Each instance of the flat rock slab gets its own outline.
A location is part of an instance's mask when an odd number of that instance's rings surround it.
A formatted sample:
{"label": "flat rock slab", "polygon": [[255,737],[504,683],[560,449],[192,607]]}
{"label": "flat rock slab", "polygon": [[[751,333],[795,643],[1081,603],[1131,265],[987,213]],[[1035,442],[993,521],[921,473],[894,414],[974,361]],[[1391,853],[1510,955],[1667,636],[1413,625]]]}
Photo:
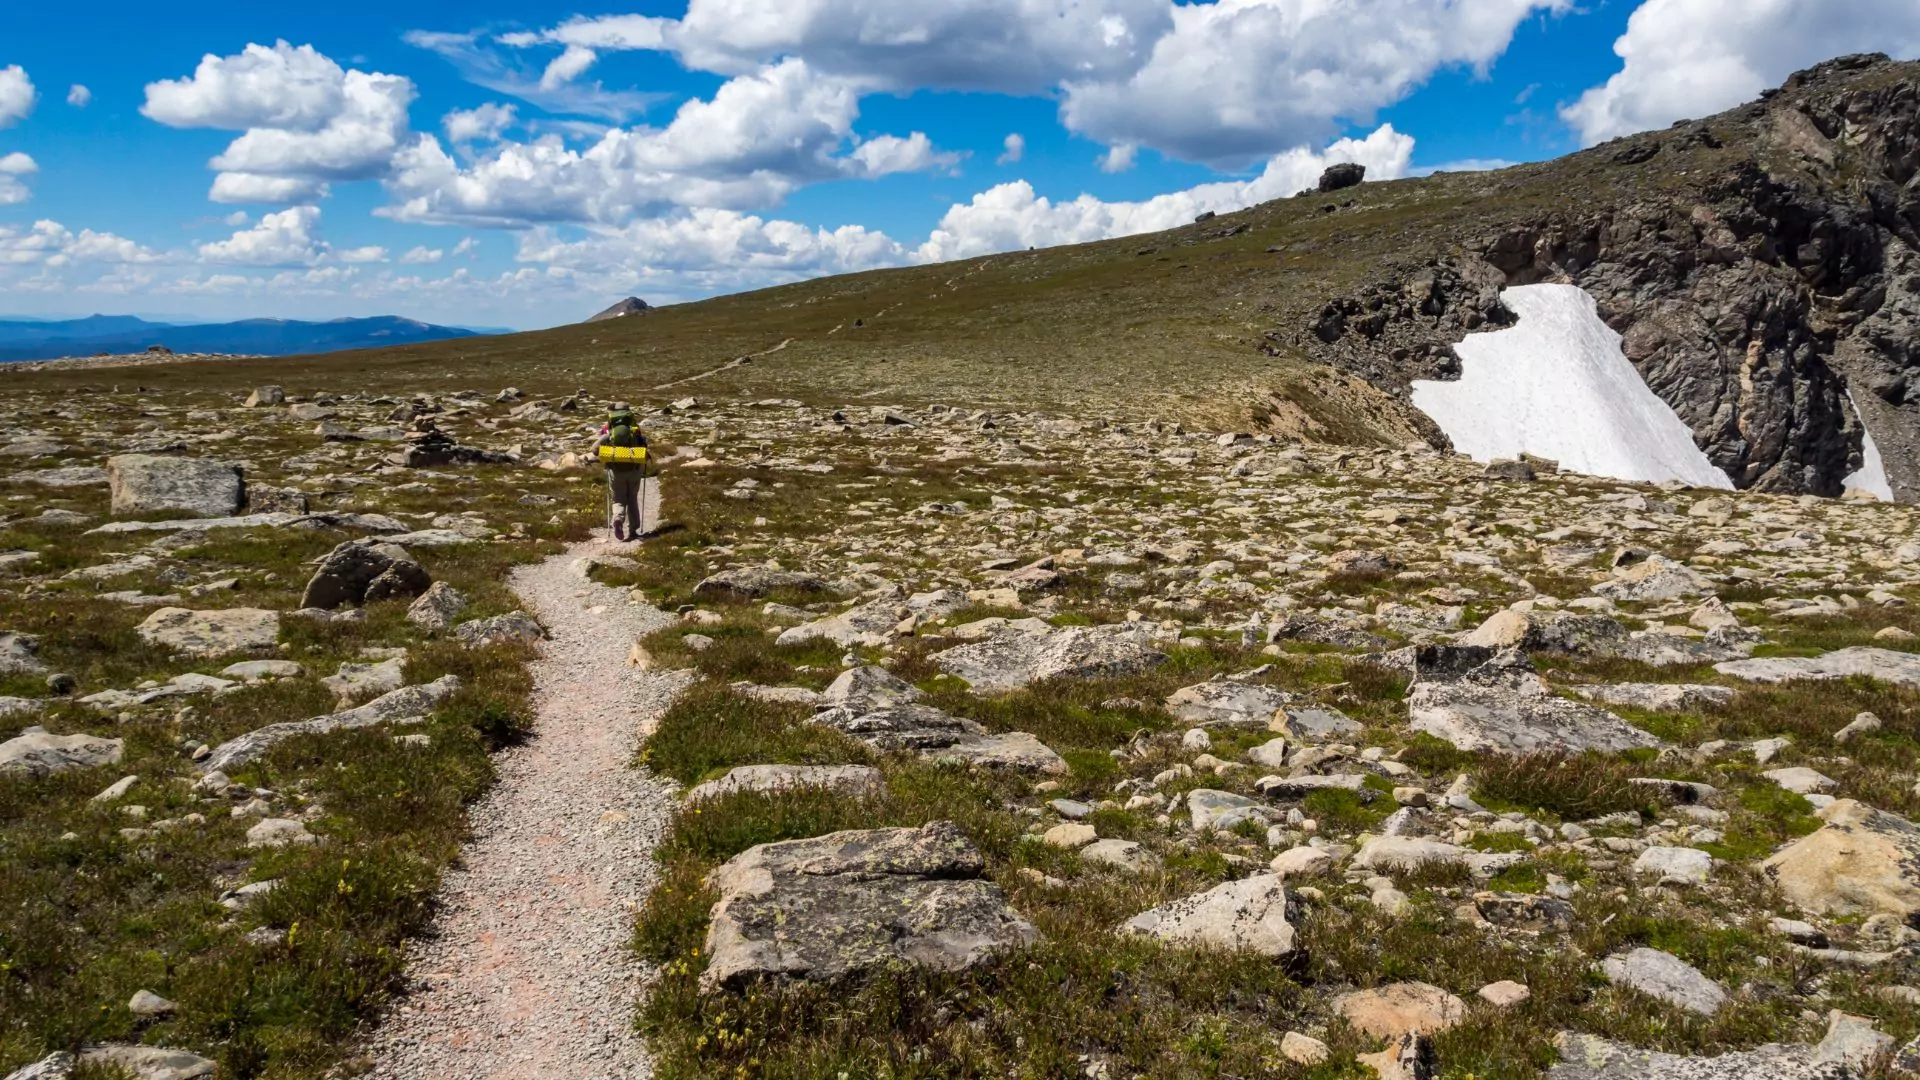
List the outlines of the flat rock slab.
{"label": "flat rock slab", "polygon": [[279,614],[273,611],[243,608],[203,611],[169,607],[157,610],[136,629],[144,641],[193,657],[215,657],[234,653],[272,649],[277,644],[279,632]]}
{"label": "flat rock slab", "polygon": [[1408,702],[1412,729],[1437,737],[1463,750],[1526,754],[1556,751],[1577,753],[1594,750],[1612,753],[1665,746],[1659,739],[1603,709],[1556,696],[1529,667],[1517,664],[1508,656],[1497,658],[1458,677],[1423,678],[1416,682]]}
{"label": "flat rock slab", "polygon": [[470,621],[459,625],[453,631],[454,639],[470,646],[517,643],[531,645],[544,639],[545,633],[539,622],[525,612],[514,612],[503,615]]}
{"label": "flat rock slab", "polygon": [[449,674],[429,684],[400,688],[358,708],[302,721],[269,725],[220,745],[199,765],[202,773],[225,772],[255,762],[280,742],[298,736],[348,730],[425,715],[460,688],[462,680]]}
{"label": "flat rock slab", "polygon": [[842,646],[861,646],[878,647],[890,639],[894,631],[910,612],[900,601],[890,598],[882,598],[831,616],[786,629],[776,639],[776,644],[784,646],[800,644],[816,640],[827,640]]}
{"label": "flat rock slab", "polygon": [[1727,1003],[1728,994],[1725,988],[1677,957],[1651,948],[1641,947],[1624,954],[1607,958],[1601,965],[1601,971],[1613,983],[1634,989],[1675,1006],[1703,1016],[1713,1016]]}
{"label": "flat rock slab", "polygon": [[1653,712],[1679,711],[1711,706],[1724,706],[1732,700],[1736,693],[1732,688],[1697,684],[1628,683],[1570,687],[1572,691],[1582,698],[1604,704]]}
{"label": "flat rock slab", "polygon": [[1217,679],[1179,689],[1166,698],[1165,706],[1172,715],[1187,723],[1203,727],[1267,727],[1282,708],[1296,701],[1296,696],[1276,688],[1224,679]]}
{"label": "flat rock slab", "polygon": [[1244,822],[1252,821],[1264,825],[1270,821],[1271,808],[1257,800],[1230,792],[1211,789],[1196,789],[1188,792],[1187,803],[1194,829],[1200,832],[1229,830]]}
{"label": "flat rock slab", "polygon": [[1363,726],[1336,709],[1316,706],[1287,706],[1275,716],[1271,727],[1275,730],[1307,742],[1324,742],[1350,738],[1360,735],[1364,730]]}
{"label": "flat rock slab", "polygon": [[1256,788],[1271,798],[1294,799],[1303,798],[1316,792],[1332,790],[1360,792],[1364,786],[1366,778],[1365,774],[1338,774],[1334,775],[1310,775],[1293,777],[1265,776],[1256,781]]}
{"label": "flat rock slab", "polygon": [[1798,840],[1762,863],[1762,868],[1792,903],[1805,912],[1836,916],[1891,914],[1910,924],[1920,919],[1920,827],[1900,816],[1851,800],[1838,800],[1817,815],[1826,823],[1820,830]]}
{"label": "flat rock slab", "polygon": [[687,801],[694,802],[745,792],[776,792],[807,788],[825,790],[852,798],[868,797],[877,794],[885,788],[880,770],[865,766],[752,765],[733,768],[723,777],[698,785],[686,794]]}
{"label": "flat rock slab", "polygon": [[132,454],[108,458],[107,467],[112,513],[117,516],[178,510],[208,519],[236,514],[244,504],[244,483],[240,467],[231,463],[194,459]]}
{"label": "flat rock slab", "polygon": [[1354,1029],[1374,1038],[1392,1040],[1408,1035],[1430,1036],[1453,1028],[1466,1018],[1467,1006],[1463,1000],[1442,988],[1420,982],[1406,982],[1350,993],[1336,1000],[1335,1009]]}
{"label": "flat rock slab", "polygon": [[42,776],[73,769],[98,767],[118,763],[124,752],[124,741],[81,734],[63,736],[47,734],[42,728],[32,727],[13,739],[0,744],[0,773],[24,773],[31,776]]}
{"label": "flat rock slab", "polygon": [[84,1064],[95,1069],[118,1069],[138,1080],[198,1080],[216,1075],[216,1062],[185,1051],[150,1046],[110,1044],[84,1048],[79,1055],[59,1053],[9,1074],[6,1080],[66,1080],[78,1065]]}
{"label": "flat rock slab", "polygon": [[197,532],[226,529],[269,528],[351,528],[378,533],[406,533],[406,526],[388,516],[376,514],[323,514],[280,512],[264,512],[255,514],[207,519],[152,521],[123,521],[111,522],[89,531],[88,535],[108,535],[153,532]]}
{"label": "flat rock slab", "polygon": [[819,576],[803,572],[775,571],[762,568],[742,568],[719,572],[695,585],[694,596],[745,601],[762,598],[775,592],[793,592],[816,593],[828,590],[827,582]]}
{"label": "flat rock slab", "polygon": [[40,643],[38,637],[11,632],[0,632],[0,676],[29,675],[45,674],[48,670],[38,656]]}
{"label": "flat rock slab", "polygon": [[991,734],[976,722],[923,704],[909,703],[873,706],[870,702],[889,699],[868,694],[854,694],[846,704],[823,709],[812,718],[815,723],[831,727],[885,752],[910,751],[931,758],[957,760],[978,766],[1040,772],[1052,775],[1064,774],[1069,767],[1061,757],[1029,733]]}
{"label": "flat rock slab", "polygon": [[1724,674],[1760,683],[1775,683],[1798,680],[1830,680],[1858,676],[1864,676],[1901,686],[1920,687],[1920,655],[1872,647],[1851,647],[1816,657],[1751,659],[1717,664],[1715,670]]}
{"label": "flat rock slab", "polygon": [[789,978],[825,982],[897,965],[941,971],[959,971],[1038,940],[1037,930],[1009,906],[1000,887],[982,879],[984,860],[959,827],[949,822],[935,822],[921,828],[853,831],[753,847],[715,870],[708,882],[722,897],[713,907],[706,945],[710,960],[701,982],[707,988],[738,989],[760,978]]}
{"label": "flat rock slab", "polygon": [[1166,662],[1167,656],[1153,647],[1151,630],[1133,623],[1106,626],[1057,629],[1041,634],[1003,636],[935,654],[933,661],[942,671],[966,680],[976,693],[995,694],[1011,692],[1037,681],[1061,677],[1112,677],[1144,673]]}
{"label": "flat rock slab", "polygon": [[56,488],[66,488],[102,485],[108,483],[107,469],[91,466],[69,466],[29,471],[16,474],[11,478]]}
{"label": "flat rock slab", "polygon": [[1686,1057],[1639,1049],[1609,1042],[1594,1036],[1563,1033],[1555,1039],[1561,1061],[1547,1070],[1548,1080],[1857,1080],[1861,1074],[1840,1063],[1818,1061],[1812,1047],[1771,1044],[1714,1057]]}
{"label": "flat rock slab", "polygon": [[1228,883],[1144,912],[1123,923],[1119,932],[1150,936],[1175,946],[1241,950],[1277,957],[1293,953],[1296,930],[1288,918],[1286,895],[1281,877],[1268,872]]}

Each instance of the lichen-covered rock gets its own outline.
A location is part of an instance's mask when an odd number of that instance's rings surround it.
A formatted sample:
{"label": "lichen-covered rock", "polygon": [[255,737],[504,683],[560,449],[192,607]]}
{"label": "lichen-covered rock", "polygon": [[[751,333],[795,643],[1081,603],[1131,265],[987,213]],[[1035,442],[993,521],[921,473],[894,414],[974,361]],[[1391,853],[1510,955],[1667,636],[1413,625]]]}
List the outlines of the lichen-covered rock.
{"label": "lichen-covered rock", "polygon": [[932,660],[942,671],[966,680],[977,694],[1007,693],[1038,681],[1060,677],[1110,677],[1139,674],[1166,662],[1168,658],[1152,645],[1151,630],[1133,623],[1107,626],[1066,628],[1038,634],[1008,635],[937,653]]}
{"label": "lichen-covered rock", "polygon": [[1552,693],[1524,659],[1508,652],[1462,674],[1422,678],[1414,685],[1408,704],[1411,727],[1465,750],[1525,754],[1555,751],[1577,753],[1592,750],[1611,752],[1662,747],[1662,741],[1603,709],[1562,698]]}
{"label": "lichen-covered rock", "polygon": [[136,629],[143,640],[188,656],[215,657],[236,653],[271,649],[277,644],[279,633],[279,614],[273,611],[243,608],[200,611],[169,607],[157,610]]}
{"label": "lichen-covered rock", "polygon": [[1906,922],[1920,920],[1920,827],[1893,813],[1880,811],[1853,800],[1839,800],[1819,813],[1824,827],[1790,845],[1762,863],[1762,868],[1794,905],[1810,913],[1840,916],[1893,915]]}
{"label": "lichen-covered rock", "polygon": [[1359,991],[1342,996],[1334,1004],[1335,1009],[1355,1030],[1374,1038],[1393,1040],[1409,1034],[1425,1036],[1441,1033],[1456,1026],[1466,1018],[1466,1002],[1442,988],[1421,982],[1405,982]]}
{"label": "lichen-covered rock", "polygon": [[29,727],[16,737],[0,744],[0,773],[11,772],[37,776],[79,768],[89,768],[119,763],[124,751],[124,741],[79,734],[64,736],[52,735],[39,727]]}
{"label": "lichen-covered rock", "polygon": [[1869,647],[1850,647],[1815,657],[1783,657],[1743,660],[1717,664],[1715,671],[1754,682],[1774,683],[1798,680],[1830,680],[1862,676],[1906,687],[1920,687],[1920,654]]}
{"label": "lichen-covered rock", "polygon": [[340,730],[348,730],[425,715],[460,688],[462,680],[449,674],[429,684],[400,688],[358,708],[301,721],[269,725],[219,745],[200,765],[202,773],[229,772],[257,760],[280,742],[299,735],[328,733]]}
{"label": "lichen-covered rock", "polygon": [[172,511],[185,512],[201,518],[218,518],[237,514],[245,504],[245,487],[241,469],[234,464],[196,459],[133,454],[110,457],[107,464],[111,513],[120,516]]}
{"label": "lichen-covered rock", "polygon": [[1273,957],[1287,956],[1294,951],[1296,929],[1289,920],[1287,898],[1282,879],[1270,872],[1223,884],[1214,888],[1143,912],[1121,925],[1120,932],[1151,936],[1173,945],[1249,951]]}
{"label": "lichen-covered rock", "polygon": [[1602,972],[1611,982],[1634,989],[1675,1006],[1703,1016],[1713,1016],[1728,1002],[1729,996],[1725,988],[1677,957],[1651,948],[1640,947],[1624,954],[1607,958],[1601,965]]}
{"label": "lichen-covered rock", "polygon": [[879,770],[868,766],[751,765],[732,768],[725,776],[696,786],[687,793],[686,801],[696,802],[743,792],[774,792],[805,788],[820,789],[851,798],[863,798],[884,791],[884,780]]}
{"label": "lichen-covered rock", "polygon": [[921,828],[853,831],[753,847],[714,870],[707,881],[721,898],[713,907],[706,942],[709,966],[700,979],[704,987],[738,989],[761,977],[831,981],[897,965],[941,971],[961,971],[1038,940],[1038,931],[1009,906],[999,886],[981,879],[985,861],[960,829],[951,822],[935,822]]}
{"label": "lichen-covered rock", "polygon": [[433,579],[403,546],[375,540],[361,539],[342,543],[320,560],[315,573],[306,586],[299,606],[303,609],[333,610],[345,605],[360,605],[385,599],[420,596],[430,588]]}
{"label": "lichen-covered rock", "polygon": [[39,637],[11,632],[0,632],[0,677],[22,675],[46,674],[47,668],[39,659]]}
{"label": "lichen-covered rock", "polygon": [[760,599],[776,592],[793,593],[818,593],[828,589],[827,582],[817,575],[800,572],[771,570],[758,567],[730,569],[710,576],[695,585],[694,596],[742,600]]}
{"label": "lichen-covered rock", "polygon": [[1588,1035],[1563,1033],[1555,1039],[1561,1061],[1547,1070],[1548,1080],[1858,1080],[1861,1074],[1841,1063],[1818,1061],[1811,1047],[1769,1044],[1750,1050],[1732,1052],[1714,1057],[1688,1057],[1638,1049]]}
{"label": "lichen-covered rock", "polygon": [[505,615],[471,621],[458,626],[453,633],[455,639],[467,645],[482,645],[512,643],[534,644],[545,638],[545,632],[536,620],[524,612],[513,612]]}
{"label": "lichen-covered rock", "polygon": [[413,624],[429,631],[446,630],[468,607],[468,599],[450,584],[443,581],[434,583],[408,608],[407,619]]}
{"label": "lichen-covered rock", "polygon": [[1293,694],[1269,686],[1221,678],[1178,689],[1166,698],[1166,707],[1178,720],[1202,726],[1241,727],[1263,727],[1269,725],[1279,711],[1297,700]]}

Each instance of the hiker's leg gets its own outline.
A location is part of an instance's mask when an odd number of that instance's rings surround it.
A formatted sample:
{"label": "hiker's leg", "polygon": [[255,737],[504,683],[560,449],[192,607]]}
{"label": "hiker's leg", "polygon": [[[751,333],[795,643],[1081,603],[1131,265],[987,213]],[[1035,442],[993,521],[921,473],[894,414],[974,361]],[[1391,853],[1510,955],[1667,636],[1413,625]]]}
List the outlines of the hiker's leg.
{"label": "hiker's leg", "polygon": [[615,500],[624,524],[627,539],[637,539],[639,534],[640,511],[638,502],[639,470],[616,472],[614,486]]}

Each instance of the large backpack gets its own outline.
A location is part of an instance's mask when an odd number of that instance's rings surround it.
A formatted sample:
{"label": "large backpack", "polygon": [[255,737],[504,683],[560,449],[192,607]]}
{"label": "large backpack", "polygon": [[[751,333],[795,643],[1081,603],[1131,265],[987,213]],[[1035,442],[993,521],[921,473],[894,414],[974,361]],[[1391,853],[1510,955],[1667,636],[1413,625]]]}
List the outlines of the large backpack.
{"label": "large backpack", "polygon": [[630,412],[615,412],[609,416],[608,444],[617,447],[636,447],[646,445],[640,433],[634,415]]}

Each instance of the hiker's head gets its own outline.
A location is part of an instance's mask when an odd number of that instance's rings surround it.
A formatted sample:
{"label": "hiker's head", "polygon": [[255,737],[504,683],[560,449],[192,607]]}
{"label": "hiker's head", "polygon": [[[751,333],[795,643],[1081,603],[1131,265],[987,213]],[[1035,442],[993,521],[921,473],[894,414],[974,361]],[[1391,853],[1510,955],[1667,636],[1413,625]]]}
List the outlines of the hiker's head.
{"label": "hiker's head", "polygon": [[617,425],[632,426],[634,421],[633,413],[630,406],[625,402],[615,404],[609,411],[609,423]]}

